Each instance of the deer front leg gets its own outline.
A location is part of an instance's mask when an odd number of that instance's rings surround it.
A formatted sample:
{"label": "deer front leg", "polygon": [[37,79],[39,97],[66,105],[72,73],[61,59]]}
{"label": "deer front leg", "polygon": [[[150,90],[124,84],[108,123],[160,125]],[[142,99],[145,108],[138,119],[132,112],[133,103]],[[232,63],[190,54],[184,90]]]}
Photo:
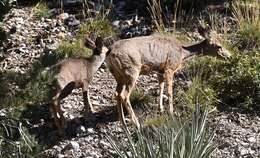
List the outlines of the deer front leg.
{"label": "deer front leg", "polygon": [[163,100],[163,96],[164,86],[165,84],[164,79],[162,75],[158,75],[159,89],[159,108],[160,112],[163,112],[164,111]]}
{"label": "deer front leg", "polygon": [[89,93],[88,84],[85,83],[83,86],[82,91],[83,91],[83,95],[84,109],[84,115],[85,117],[89,117],[93,118],[93,114],[94,112],[93,107],[91,103]]}
{"label": "deer front leg", "polygon": [[167,91],[168,95],[169,106],[169,110],[170,114],[173,114],[174,110],[173,103],[173,86],[172,88],[173,84],[173,73],[169,72],[167,73],[166,74]]}

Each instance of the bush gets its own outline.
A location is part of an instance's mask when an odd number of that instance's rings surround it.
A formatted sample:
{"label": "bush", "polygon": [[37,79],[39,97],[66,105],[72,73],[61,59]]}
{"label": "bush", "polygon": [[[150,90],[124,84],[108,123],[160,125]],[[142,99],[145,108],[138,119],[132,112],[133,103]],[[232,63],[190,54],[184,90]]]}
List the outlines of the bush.
{"label": "bush", "polygon": [[[203,75],[198,75],[196,76],[191,78],[191,85],[189,85],[187,89],[183,88],[182,86],[178,86],[177,90],[177,94],[175,98],[175,99],[177,102],[177,106],[182,107],[184,106],[182,105],[194,105],[194,103],[198,103],[202,105],[208,105],[210,109],[213,109],[215,105],[216,101],[216,94],[214,90],[205,80],[200,77]],[[189,111],[193,111],[195,107],[193,106],[189,106],[187,110]]]}
{"label": "bush", "polygon": [[129,133],[126,132],[127,136],[127,146],[125,146],[121,143],[115,141],[108,137],[109,140],[119,157],[126,158],[124,157],[143,158],[181,158],[185,157],[194,158],[208,158],[213,152],[216,149],[217,145],[213,140],[214,136],[214,132],[211,131],[211,135],[206,122],[208,113],[207,110],[201,113],[198,105],[196,109],[191,120],[183,120],[177,116],[173,116],[169,118],[167,123],[159,127],[152,127],[135,131],[137,135],[136,138],[131,137]]}
{"label": "bush", "polygon": [[233,8],[232,12],[236,20],[238,26],[237,39],[237,45],[238,45],[240,49],[249,49],[251,50],[255,48],[260,50],[260,7],[259,0],[251,0],[247,1],[243,0],[237,0],[232,2],[232,6]]}
{"label": "bush", "polygon": [[10,5],[9,0],[0,0],[0,11],[1,9],[0,16],[0,21],[2,21],[3,17],[3,15],[7,13],[9,11],[10,7]]}
{"label": "bush", "polygon": [[210,83],[214,88],[218,96],[225,104],[230,105],[236,106],[241,105],[247,108],[255,107],[260,105],[260,75],[259,71],[260,69],[260,55],[259,51],[255,51],[247,54],[243,53],[235,53],[230,60],[224,63],[219,64],[216,68],[214,74],[210,79]]}
{"label": "bush", "polygon": [[76,39],[72,41],[70,41],[64,40],[60,42],[59,46],[55,51],[55,52],[58,56],[59,59],[62,59],[68,57],[86,56],[89,56],[91,54],[91,50],[85,47],[83,41],[82,43],[82,39]]}
{"label": "bush", "polygon": [[80,39],[84,38],[86,36],[92,36],[94,34],[95,36],[99,35],[103,37],[105,37],[109,36],[114,35],[115,31],[112,27],[109,20],[105,17],[101,15],[98,15],[98,16],[92,19],[90,19],[81,25],[81,26],[77,34],[77,38]]}
{"label": "bush", "polygon": [[1,117],[0,124],[0,157],[6,158],[21,157],[33,157],[42,150],[42,147],[36,141],[34,136],[30,135],[22,123],[15,119],[5,118]]}
{"label": "bush", "polygon": [[182,91],[178,92],[181,97],[177,97],[177,100],[191,101],[197,98],[206,99],[209,105],[240,106],[244,108],[249,109],[259,106],[260,102],[259,96],[260,86],[260,75],[259,71],[260,67],[260,54],[257,50],[246,53],[245,52],[241,52],[236,48],[232,48],[233,54],[230,59],[226,60],[216,60],[213,58],[203,58],[190,61],[188,65],[188,71],[196,70],[198,73],[199,78],[195,79],[196,82],[191,85],[188,90],[184,92]]}
{"label": "bush", "polygon": [[47,3],[43,1],[39,1],[34,7],[33,9],[35,12],[37,17],[40,18],[44,17],[45,18],[49,18],[51,15],[50,10],[47,5]]}
{"label": "bush", "polygon": [[141,108],[146,109],[147,107],[147,106],[151,100],[151,97],[142,90],[138,89],[134,89],[136,90],[133,90],[130,97],[130,101],[134,109],[135,108]]}

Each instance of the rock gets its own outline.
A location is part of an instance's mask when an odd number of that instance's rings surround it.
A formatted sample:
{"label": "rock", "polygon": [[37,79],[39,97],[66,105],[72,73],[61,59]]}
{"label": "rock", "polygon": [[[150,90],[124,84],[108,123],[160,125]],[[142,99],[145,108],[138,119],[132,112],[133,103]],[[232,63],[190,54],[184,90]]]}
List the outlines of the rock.
{"label": "rock", "polygon": [[77,134],[84,133],[86,130],[87,129],[83,126],[79,126],[76,131]]}
{"label": "rock", "polygon": [[87,132],[92,134],[93,133],[95,132],[93,128],[89,128],[88,127]]}
{"label": "rock", "polygon": [[75,16],[69,16],[65,21],[64,23],[66,23],[64,24],[70,27],[76,27],[80,25],[80,21],[75,18]]}
{"label": "rock", "polygon": [[247,154],[249,152],[245,149],[241,149],[240,151],[240,155],[243,156]]}
{"label": "rock", "polygon": [[71,150],[72,149],[76,151],[79,151],[80,147],[78,143],[75,141],[70,141],[70,142],[66,147],[65,145],[64,150]]}
{"label": "rock", "polygon": [[58,18],[58,19],[63,21],[67,19],[68,17],[69,19],[69,14],[67,13],[63,13],[59,15]]}
{"label": "rock", "polygon": [[255,143],[256,141],[255,137],[250,137],[247,139],[249,143]]}
{"label": "rock", "polygon": [[57,158],[65,158],[65,155],[61,154],[57,154]]}

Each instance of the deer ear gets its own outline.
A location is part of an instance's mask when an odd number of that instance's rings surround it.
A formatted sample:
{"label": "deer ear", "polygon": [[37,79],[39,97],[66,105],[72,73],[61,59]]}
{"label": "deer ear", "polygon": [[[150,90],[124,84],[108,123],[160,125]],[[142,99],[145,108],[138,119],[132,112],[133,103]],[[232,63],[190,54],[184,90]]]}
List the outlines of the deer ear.
{"label": "deer ear", "polygon": [[99,36],[96,38],[95,44],[97,49],[102,49],[103,45],[103,38]]}
{"label": "deer ear", "polygon": [[85,38],[85,44],[84,42],[85,47],[92,49],[92,50],[96,48],[96,44],[89,38]]}

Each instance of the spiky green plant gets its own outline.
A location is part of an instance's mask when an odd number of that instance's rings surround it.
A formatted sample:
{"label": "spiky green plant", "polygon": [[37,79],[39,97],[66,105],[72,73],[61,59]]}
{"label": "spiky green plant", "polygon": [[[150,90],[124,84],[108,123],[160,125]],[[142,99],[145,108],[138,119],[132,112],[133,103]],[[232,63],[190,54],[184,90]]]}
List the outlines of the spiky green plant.
{"label": "spiky green plant", "polygon": [[209,130],[207,122],[208,110],[202,112],[197,104],[191,120],[183,120],[179,117],[175,116],[170,117],[164,125],[157,127],[144,128],[140,130],[136,130],[136,138],[133,138],[130,134],[126,132],[127,138],[127,145],[125,146],[115,141],[109,137],[108,138],[110,142],[114,148],[119,157],[138,158],[208,158],[213,152],[217,148],[217,143],[213,141],[214,136],[214,132],[210,131]]}

